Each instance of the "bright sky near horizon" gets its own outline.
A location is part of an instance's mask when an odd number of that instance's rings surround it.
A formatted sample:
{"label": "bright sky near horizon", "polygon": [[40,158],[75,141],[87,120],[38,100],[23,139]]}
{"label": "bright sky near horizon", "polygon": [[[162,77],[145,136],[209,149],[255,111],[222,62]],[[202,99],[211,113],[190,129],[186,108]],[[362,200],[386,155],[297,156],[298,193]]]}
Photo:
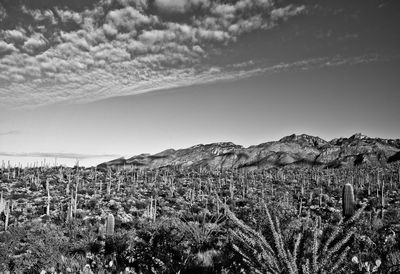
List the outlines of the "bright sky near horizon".
{"label": "bright sky near horizon", "polygon": [[343,0],[331,1],[309,0],[215,0],[0,0],[0,160],[25,163],[46,157],[50,163],[57,157],[59,163],[73,164],[77,158],[84,164],[90,165],[121,156],[127,157],[142,153],[155,153],[170,148],[183,148],[202,143],[228,141],[247,146],[278,139],[291,133],[315,135],[327,140],[360,132],[371,137],[400,138],[400,91],[400,16],[400,2],[393,0]]}

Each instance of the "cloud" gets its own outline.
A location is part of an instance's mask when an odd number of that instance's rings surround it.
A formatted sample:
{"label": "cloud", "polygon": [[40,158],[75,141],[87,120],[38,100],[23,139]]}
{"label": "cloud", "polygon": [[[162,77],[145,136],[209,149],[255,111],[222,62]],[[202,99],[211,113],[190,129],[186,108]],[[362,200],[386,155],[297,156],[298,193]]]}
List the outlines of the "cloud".
{"label": "cloud", "polygon": [[8,131],[0,132],[0,136],[15,135],[17,135],[21,133],[19,130],[12,130]]}
{"label": "cloud", "polygon": [[23,46],[24,50],[31,54],[33,54],[45,48],[47,44],[47,42],[43,35],[40,33],[35,33],[27,39],[24,43]]}
{"label": "cloud", "polygon": [[5,40],[10,42],[13,43],[17,43],[24,42],[27,38],[25,31],[26,30],[20,29],[22,30],[13,29],[15,30],[6,30],[4,33]]}
{"label": "cloud", "polygon": [[104,33],[108,36],[114,36],[118,34],[118,30],[117,29],[114,25],[108,24],[104,24],[103,27]]}
{"label": "cloud", "polygon": [[73,22],[77,24],[81,24],[83,20],[82,16],[80,13],[70,10],[55,8],[56,13],[64,24],[65,23]]}
{"label": "cloud", "polygon": [[[125,7],[130,6],[134,7],[137,9],[142,11],[143,10],[148,8],[149,2],[148,0],[119,0],[115,1],[118,2],[121,6]],[[106,2],[110,2],[111,5],[112,0],[106,0]]]}
{"label": "cloud", "polygon": [[54,14],[52,10],[48,9],[43,10],[37,9],[29,10],[24,4],[21,8],[22,12],[26,14],[31,16],[34,21],[38,22],[43,23],[43,21],[47,21],[47,23],[54,24],[56,24],[56,22]]}
{"label": "cloud", "polygon": [[90,154],[68,153],[45,153],[41,152],[23,153],[14,153],[0,152],[0,156],[19,157],[33,157],[50,158],[54,158],[75,159],[85,159],[102,158],[119,157],[122,155],[104,154]]}
{"label": "cloud", "polygon": [[[34,107],[63,102],[89,102],[115,96],[137,94],[170,87],[184,86],[210,79],[224,79],[232,75],[242,74],[246,66],[229,67],[229,63],[220,66],[213,61],[224,55],[228,46],[237,41],[245,34],[258,30],[267,30],[276,26],[283,21],[304,11],[306,7],[293,5],[280,7],[272,0],[246,0],[230,1],[190,0],[157,0],[153,1],[139,0],[100,0],[97,5],[84,5],[79,9],[66,6],[47,6],[42,9],[21,6],[21,12],[30,18],[25,25],[12,20],[7,29],[0,30],[0,107]],[[179,16],[164,15],[179,12]],[[258,64],[262,66],[271,66],[271,64]]]}
{"label": "cloud", "polygon": [[17,50],[13,44],[9,44],[3,41],[0,41],[0,55],[3,54],[7,54],[17,51]]}
{"label": "cloud", "polygon": [[160,10],[164,12],[171,13],[184,13],[188,11],[197,7],[209,7],[210,5],[210,0],[155,0],[154,5]]}
{"label": "cloud", "polygon": [[5,9],[1,3],[0,4],[0,22],[1,22],[7,17],[7,13]]}
{"label": "cloud", "polygon": [[163,11],[170,12],[177,12],[181,13],[185,12],[187,5],[186,0],[155,0],[155,4],[157,8]]}
{"label": "cloud", "polygon": [[157,21],[156,17],[152,16],[147,16],[132,7],[129,6],[122,9],[114,10],[109,12],[106,17],[106,21],[109,25],[113,26],[117,29],[126,32],[136,31],[136,27],[152,23],[156,23]]}
{"label": "cloud", "polygon": [[288,6],[280,8],[275,9],[271,11],[271,19],[274,21],[281,19],[286,20],[290,17],[294,16],[304,11],[305,10],[305,6],[304,5],[300,6],[288,5]]}

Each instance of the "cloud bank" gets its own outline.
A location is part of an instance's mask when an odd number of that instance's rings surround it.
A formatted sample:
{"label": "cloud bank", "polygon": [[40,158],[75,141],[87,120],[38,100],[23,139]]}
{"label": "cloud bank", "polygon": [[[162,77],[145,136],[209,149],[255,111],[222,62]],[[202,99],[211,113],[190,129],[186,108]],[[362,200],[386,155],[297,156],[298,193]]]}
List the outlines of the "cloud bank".
{"label": "cloud bank", "polygon": [[[272,0],[213,1],[209,0],[116,0],[82,1],[75,5],[60,1],[44,1],[42,5],[27,5],[31,2],[16,1],[6,6],[0,6],[0,25],[5,25],[0,30],[0,94],[2,107],[32,107],[62,102],[86,102],[114,96],[136,94],[154,90],[198,83],[203,79],[212,77],[218,80],[218,75],[210,61],[226,49],[228,45],[235,43],[242,35],[257,30],[267,30],[275,27],[281,22],[304,12],[305,6],[293,5],[279,6]],[[221,78],[227,72],[225,67],[219,67]],[[16,20],[14,16],[20,16],[21,20]]]}
{"label": "cloud bank", "polygon": [[0,156],[22,157],[28,157],[49,158],[54,158],[75,159],[79,159],[83,160],[84,159],[105,158],[113,158],[120,157],[120,155],[106,154],[90,154],[68,153],[44,153],[40,152],[24,153],[14,153],[0,152]]}
{"label": "cloud bank", "polygon": [[17,135],[21,133],[19,130],[8,130],[10,131],[5,131],[1,132],[0,130],[0,136],[15,135]]}

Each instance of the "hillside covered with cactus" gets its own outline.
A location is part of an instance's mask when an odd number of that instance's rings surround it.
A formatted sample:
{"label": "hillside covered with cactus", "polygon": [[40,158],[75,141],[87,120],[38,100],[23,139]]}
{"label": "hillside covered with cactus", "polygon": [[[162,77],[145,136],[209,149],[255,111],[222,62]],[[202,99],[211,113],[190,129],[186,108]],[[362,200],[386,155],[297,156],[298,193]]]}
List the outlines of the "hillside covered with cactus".
{"label": "hillside covered with cactus", "polygon": [[377,167],[364,163],[356,166],[337,168],[320,168],[294,165],[259,169],[229,169],[185,168],[177,166],[152,169],[129,166],[112,166],[101,168],[35,166],[23,168],[3,165],[0,171],[0,211],[1,215],[0,250],[0,271],[10,273],[291,273],[295,274],[322,273],[398,273],[400,269],[400,169],[399,161]]}
{"label": "hillside covered with cactus", "polygon": [[339,138],[327,141],[320,138],[304,134],[298,135],[293,134],[282,138],[278,141],[268,142],[246,148],[229,142],[198,145],[189,148],[177,150],[169,149],[153,155],[143,154],[126,159],[121,158],[98,165],[102,167],[131,165],[137,167],[158,168],[172,166],[178,166],[196,168],[224,169],[228,168],[253,169],[288,166],[301,166],[335,168],[340,167],[349,167],[367,164],[377,166],[381,166],[400,159],[400,139],[392,139],[372,138],[359,134],[355,134],[348,138]]}

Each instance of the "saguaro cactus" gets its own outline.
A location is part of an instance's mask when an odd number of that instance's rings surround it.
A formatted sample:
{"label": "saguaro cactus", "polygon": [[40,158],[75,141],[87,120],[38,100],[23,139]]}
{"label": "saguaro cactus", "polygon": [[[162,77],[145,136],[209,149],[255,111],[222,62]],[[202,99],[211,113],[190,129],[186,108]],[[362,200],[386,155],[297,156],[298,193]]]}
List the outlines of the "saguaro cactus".
{"label": "saguaro cactus", "polygon": [[[150,200],[150,205],[148,205],[145,214],[145,216],[151,220],[155,221],[156,220],[157,206],[157,202],[156,198],[151,197]],[[154,200],[154,204],[153,202]],[[193,194],[193,191],[192,192]]]}
{"label": "saguaro cactus", "polygon": [[8,203],[6,203],[6,207],[4,211],[5,216],[5,220],[4,225],[5,231],[7,231],[8,227],[9,220],[10,208]]}
{"label": "saguaro cactus", "polygon": [[78,197],[78,189],[79,179],[79,175],[78,173],[76,180],[75,191],[74,206],[73,211],[74,209],[74,216],[76,216],[77,209]]}
{"label": "saguaro cactus", "polygon": [[67,222],[71,222],[73,219],[73,197],[71,197],[71,200],[69,204],[68,205],[66,220]]}
{"label": "saguaro cactus", "polygon": [[48,178],[46,181],[47,200],[47,204],[46,213],[47,216],[50,216],[50,202],[51,204],[50,188],[49,184],[50,180]]}
{"label": "saguaro cactus", "polygon": [[110,195],[111,193],[111,186],[112,176],[111,167],[109,170],[109,179],[107,185],[107,195]]}
{"label": "saguaro cactus", "polygon": [[322,229],[322,221],[321,216],[317,216],[316,223],[318,229]]}
{"label": "saguaro cactus", "polygon": [[381,186],[381,219],[384,219],[385,203],[385,197],[384,188],[385,184],[384,186],[384,181],[382,181]]}
{"label": "saguaro cactus", "polygon": [[98,233],[98,237],[99,235],[100,239],[104,239],[105,238],[105,234],[106,230],[105,232],[105,227],[104,225],[100,225],[99,228]]}
{"label": "saguaro cactus", "polygon": [[400,184],[400,166],[399,164],[398,171],[398,181]]}
{"label": "saguaro cactus", "polygon": [[1,192],[0,197],[0,213],[1,213],[5,210],[6,204],[6,203],[3,198],[3,192]]}
{"label": "saguaro cactus", "polygon": [[302,206],[303,201],[301,196],[299,203],[298,217],[299,216],[300,217],[302,213],[302,208],[303,204]]}
{"label": "saguaro cactus", "polygon": [[107,218],[106,223],[106,234],[107,236],[111,236],[114,235],[115,221],[113,214],[110,213]]}
{"label": "saguaro cactus", "polygon": [[345,184],[343,188],[342,203],[343,216],[346,218],[348,218],[352,216],[354,214],[355,210],[355,205],[354,190],[352,184],[348,183],[346,184]]}

